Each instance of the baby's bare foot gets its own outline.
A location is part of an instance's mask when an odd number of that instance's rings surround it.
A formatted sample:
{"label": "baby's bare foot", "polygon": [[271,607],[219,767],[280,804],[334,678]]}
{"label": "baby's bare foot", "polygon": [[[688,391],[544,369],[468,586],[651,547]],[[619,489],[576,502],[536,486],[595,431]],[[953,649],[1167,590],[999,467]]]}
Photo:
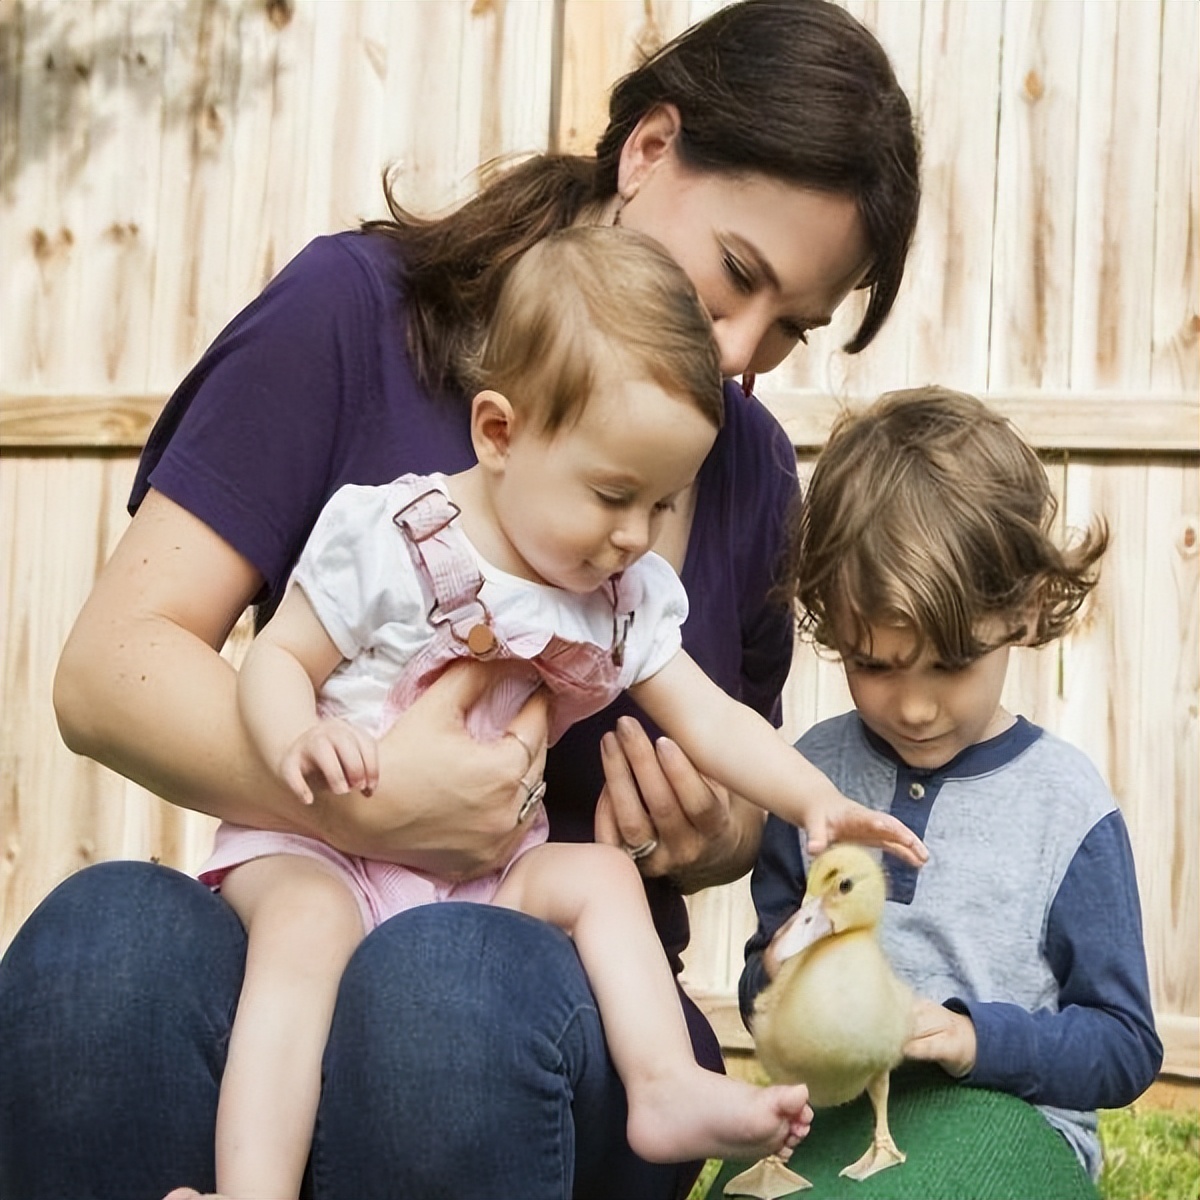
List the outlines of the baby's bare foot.
{"label": "baby's bare foot", "polygon": [[805,1085],[760,1087],[696,1067],[681,1076],[633,1084],[629,1089],[628,1139],[633,1150],[649,1162],[674,1162],[708,1158],[757,1158],[791,1148],[807,1134],[813,1117]]}

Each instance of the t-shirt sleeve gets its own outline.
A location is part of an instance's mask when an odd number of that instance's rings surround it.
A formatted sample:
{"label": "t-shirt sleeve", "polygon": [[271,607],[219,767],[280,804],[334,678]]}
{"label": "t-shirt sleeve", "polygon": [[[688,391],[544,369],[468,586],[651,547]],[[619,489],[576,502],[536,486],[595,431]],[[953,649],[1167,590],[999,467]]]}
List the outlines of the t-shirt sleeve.
{"label": "t-shirt sleeve", "polygon": [[643,682],[658,673],[678,652],[682,645],[682,626],[688,615],[688,602],[685,589],[672,567],[660,556],[651,552],[636,563],[637,583],[640,590],[634,621],[627,636],[626,649],[626,687]]}
{"label": "t-shirt sleeve", "polygon": [[337,238],[321,238],[308,245],[222,332],[173,395],[148,440],[129,503],[133,512],[152,486],[202,520],[260,570],[269,592],[279,590],[332,486],[332,463],[340,426],[354,415],[346,410],[360,393],[367,370],[363,330],[377,328],[380,319],[378,290],[360,263]]}
{"label": "t-shirt sleeve", "polygon": [[425,628],[428,604],[403,535],[396,529],[391,518],[404,502],[394,498],[392,487],[348,485],[339,489],[324,507],[297,564],[292,582],[303,590],[321,624],[345,659],[350,659],[382,642],[404,642],[403,631]]}

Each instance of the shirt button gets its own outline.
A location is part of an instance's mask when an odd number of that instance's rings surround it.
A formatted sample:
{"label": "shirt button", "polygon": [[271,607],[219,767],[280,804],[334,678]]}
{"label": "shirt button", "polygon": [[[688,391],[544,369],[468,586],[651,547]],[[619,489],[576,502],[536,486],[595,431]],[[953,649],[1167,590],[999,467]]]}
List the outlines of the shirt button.
{"label": "shirt button", "polygon": [[925,795],[925,788],[922,783],[915,781],[910,784],[908,791],[910,798],[917,800],[923,799]]}
{"label": "shirt button", "polygon": [[492,651],[496,645],[496,637],[492,629],[487,624],[477,624],[470,629],[466,638],[468,648],[473,655],[481,657]]}

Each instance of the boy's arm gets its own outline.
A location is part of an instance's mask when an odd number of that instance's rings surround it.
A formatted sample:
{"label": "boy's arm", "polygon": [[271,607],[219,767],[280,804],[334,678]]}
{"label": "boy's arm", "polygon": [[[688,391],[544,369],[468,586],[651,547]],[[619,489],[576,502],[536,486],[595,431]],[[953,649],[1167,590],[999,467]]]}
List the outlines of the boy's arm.
{"label": "boy's arm", "polygon": [[757,995],[771,980],[764,964],[765,951],[780,928],[800,907],[806,891],[806,873],[797,828],[771,815],[764,826],[759,854],[751,876],[751,894],[759,924],[745,946],[745,964],[739,980],[739,1005],[744,1024],[749,1028]]}
{"label": "boy's arm", "polygon": [[699,770],[750,801],[791,823],[805,828],[811,852],[818,853],[832,840],[849,840],[881,847],[918,866],[928,857],[919,838],[891,815],[874,811],[842,796],[826,776],[782,739],[777,731],[756,712],[725,694],[682,649],[656,674],[628,690],[641,707],[679,745]]}
{"label": "boy's arm", "polygon": [[274,771],[296,739],[317,721],[316,692],[344,658],[317,617],[302,588],[291,586],[273,617],[253,642],[238,673],[238,706],[249,735],[264,760]]}
{"label": "boy's arm", "polygon": [[1154,1028],[1133,859],[1124,822],[1115,810],[1095,825],[1080,846],[1051,905],[1044,953],[1059,984],[1059,1011],[1028,1012],[1016,1005],[951,999],[945,1006],[968,1016],[975,1025],[977,1043],[976,1063],[963,1082],[1005,1091],[1035,1103],[1080,1110],[1123,1107],[1149,1087],[1162,1063],[1162,1046]]}

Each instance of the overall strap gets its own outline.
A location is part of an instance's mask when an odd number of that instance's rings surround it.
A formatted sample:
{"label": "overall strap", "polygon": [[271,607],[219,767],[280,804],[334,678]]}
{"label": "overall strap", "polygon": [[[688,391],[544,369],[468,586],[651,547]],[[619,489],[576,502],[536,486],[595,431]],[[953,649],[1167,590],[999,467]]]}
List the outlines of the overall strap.
{"label": "overall strap", "polygon": [[479,598],[484,581],[474,557],[460,533],[451,526],[462,510],[440,490],[432,486],[417,495],[393,515],[393,522],[406,538],[416,566],[431,590],[435,600],[427,618],[435,628],[465,644],[474,657],[487,657],[498,645],[490,613]]}

